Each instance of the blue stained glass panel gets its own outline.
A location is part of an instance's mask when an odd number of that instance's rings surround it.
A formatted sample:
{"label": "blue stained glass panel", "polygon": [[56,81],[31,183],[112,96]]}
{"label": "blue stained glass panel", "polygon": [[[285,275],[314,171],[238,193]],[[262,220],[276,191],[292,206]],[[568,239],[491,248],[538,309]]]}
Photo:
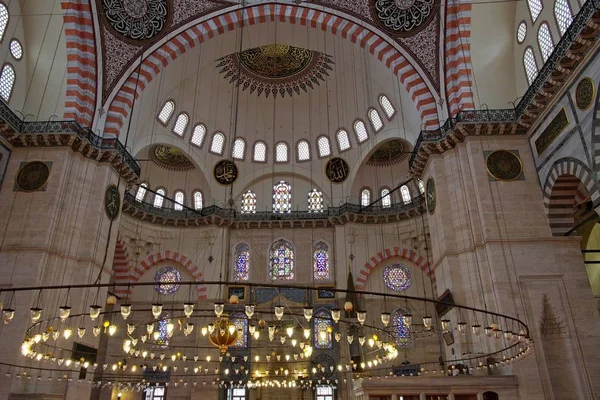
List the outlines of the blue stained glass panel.
{"label": "blue stained glass panel", "polygon": [[244,243],[240,243],[235,247],[234,258],[235,265],[234,278],[236,280],[249,280],[250,262],[250,249],[248,245]]}
{"label": "blue stained glass panel", "polygon": [[290,280],[294,278],[294,251],[292,245],[287,241],[283,239],[280,239],[273,244],[271,248],[270,261],[270,277],[273,279]]}
{"label": "blue stained glass panel", "polygon": [[329,252],[327,244],[321,241],[316,243],[313,250],[313,265],[314,279],[317,280],[330,279],[329,256]]}
{"label": "blue stained glass panel", "polygon": [[332,323],[329,316],[327,312],[323,311],[319,311],[315,316],[313,325],[314,329],[314,344],[315,348],[322,349],[332,349],[332,333],[330,332],[332,329]]}
{"label": "blue stained glass panel", "polygon": [[403,316],[410,313],[402,309],[398,309],[393,312],[391,320],[393,327],[393,333],[396,344],[400,347],[413,347],[413,338],[409,327],[405,324]]}
{"label": "blue stained glass panel", "polygon": [[231,347],[234,348],[247,348],[248,330],[248,321],[244,314],[240,313],[237,313],[233,315],[231,320],[240,334],[237,340]]}
{"label": "blue stained glass panel", "polygon": [[385,283],[388,288],[394,291],[402,291],[407,289],[411,284],[411,273],[409,269],[405,266],[401,264],[393,264],[385,268],[383,274],[383,278]]}
{"label": "blue stained glass panel", "polygon": [[155,343],[159,346],[164,347],[168,346],[169,344],[169,339],[167,330],[168,320],[166,319],[161,319],[158,323],[158,331],[160,334],[158,338]]}
{"label": "blue stained glass panel", "polygon": [[154,280],[157,284],[154,289],[159,293],[165,295],[174,293],[178,290],[180,286],[178,282],[181,282],[181,274],[176,268],[172,267],[164,267],[158,271],[156,275]]}

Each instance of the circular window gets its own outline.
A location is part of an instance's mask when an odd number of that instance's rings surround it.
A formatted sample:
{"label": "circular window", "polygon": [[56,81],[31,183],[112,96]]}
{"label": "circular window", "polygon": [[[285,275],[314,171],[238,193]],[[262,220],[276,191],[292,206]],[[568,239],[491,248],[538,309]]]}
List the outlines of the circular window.
{"label": "circular window", "polygon": [[383,278],[386,285],[389,289],[396,291],[403,291],[407,289],[411,284],[411,274],[409,269],[405,266],[401,264],[394,264],[385,268],[383,274]]}
{"label": "circular window", "polygon": [[23,51],[21,43],[16,39],[12,39],[10,43],[10,50],[11,54],[16,60],[20,60],[21,59],[23,55]]}
{"label": "circular window", "polygon": [[159,270],[156,275],[154,281],[158,283],[155,287],[156,291],[161,294],[172,294],[176,292],[180,287],[179,282],[181,282],[181,274],[176,268],[172,267],[166,267]]}
{"label": "circular window", "polygon": [[525,39],[527,32],[527,26],[525,21],[521,21],[518,27],[517,34],[517,40],[519,44],[523,43],[523,42]]}

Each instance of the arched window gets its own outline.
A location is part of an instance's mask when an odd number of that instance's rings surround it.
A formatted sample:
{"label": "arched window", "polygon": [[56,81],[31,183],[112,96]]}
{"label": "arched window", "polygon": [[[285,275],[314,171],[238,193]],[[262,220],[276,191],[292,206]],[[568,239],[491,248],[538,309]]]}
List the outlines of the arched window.
{"label": "arched window", "polygon": [[314,213],[318,213],[323,212],[324,207],[323,206],[323,193],[316,189],[314,189],[308,193],[308,211]]}
{"label": "arched window", "polygon": [[361,191],[361,205],[364,207],[368,206],[370,204],[371,200],[371,193],[369,189],[366,188]]}
{"label": "arched window", "polygon": [[527,32],[527,25],[525,21],[521,21],[519,25],[518,24],[517,35],[517,40],[519,44],[523,43],[524,39],[525,40]]}
{"label": "arched window", "polygon": [[423,180],[419,179],[417,179],[417,180],[419,191],[422,194],[426,193],[425,192],[425,186]]}
{"label": "arched window", "polygon": [[393,333],[394,339],[396,343],[399,347],[413,347],[413,339],[411,334],[410,329],[407,325],[404,320],[404,316],[409,314],[406,310],[399,308],[392,313],[391,322],[393,329]]}
{"label": "arched window", "polygon": [[194,128],[191,138],[191,143],[196,146],[201,147],[206,133],[206,127],[202,124],[197,124]]}
{"label": "arched window", "polygon": [[526,47],[523,58],[523,63],[529,85],[533,84],[534,81],[538,73],[538,68],[534,53],[532,47]]}
{"label": "arched window", "polygon": [[162,208],[164,200],[164,197],[166,193],[165,189],[159,188],[161,189],[157,189],[155,194],[154,201],[154,207],[158,208]]}
{"label": "arched window", "polygon": [[313,272],[315,280],[327,280],[331,278],[330,271],[329,248],[327,244],[323,241],[319,241],[313,245]]}
{"label": "arched window", "polygon": [[381,195],[382,207],[387,208],[391,207],[391,201],[390,190],[386,188],[385,188],[381,190]]}
{"label": "arched window", "polygon": [[552,53],[554,48],[554,43],[547,23],[543,22],[540,26],[538,30],[538,43],[544,64],[548,59]]}
{"label": "arched window", "polygon": [[242,198],[242,202],[241,213],[244,214],[256,213],[256,194],[250,190],[249,190],[243,194]]}
{"label": "arched window", "polygon": [[532,20],[532,23],[535,23],[543,8],[542,1],[543,0],[527,0],[527,4],[529,9]]}
{"label": "arched window", "polygon": [[220,132],[215,132],[212,138],[211,149],[210,151],[218,155],[222,155],[225,141],[225,137],[224,134]]}
{"label": "arched window", "polygon": [[411,195],[409,189],[406,185],[403,185],[400,189],[403,202],[405,203],[403,204],[410,204],[411,202]]}
{"label": "arched window", "polygon": [[554,13],[559,30],[561,36],[565,34],[568,28],[571,24],[573,20],[573,14],[568,0],[555,0],[554,7]]}
{"label": "arched window", "polygon": [[203,207],[203,196],[201,191],[198,190],[193,193],[194,207],[195,210],[201,210]]}
{"label": "arched window", "polygon": [[11,54],[17,61],[21,59],[23,55],[23,49],[21,44],[18,39],[13,38],[10,42],[10,50]]}
{"label": "arched window", "polygon": [[184,200],[185,200],[185,196],[183,191],[176,191],[174,195],[174,201],[175,199],[174,206],[174,210],[183,210]]}
{"label": "arched window", "polygon": [[276,144],[275,153],[275,161],[279,163],[283,163],[288,162],[289,157],[288,156],[288,145],[284,142],[280,142]]}
{"label": "arched window", "polygon": [[238,281],[240,280],[244,281],[249,279],[250,263],[250,250],[249,246],[245,243],[240,243],[235,246],[234,253],[234,280]]}
{"label": "arched window", "polygon": [[349,136],[347,131],[343,129],[339,129],[336,135],[338,146],[339,151],[342,152],[351,148],[351,146]]}
{"label": "arched window", "polygon": [[310,160],[310,146],[307,140],[301,139],[303,140],[298,141],[297,146],[297,157],[298,161],[306,161]]}
{"label": "arched window", "polygon": [[319,157],[325,157],[331,155],[331,148],[329,138],[326,136],[320,136],[317,140],[318,150],[319,153]]}
{"label": "arched window", "polygon": [[291,213],[291,185],[284,181],[281,181],[273,186],[273,213]]}
{"label": "arched window", "polygon": [[315,314],[313,321],[314,337],[314,347],[318,349],[331,349],[333,345],[332,338],[332,332],[331,332],[333,328],[331,318],[328,312],[323,309]]}
{"label": "arched window", "polygon": [[169,344],[169,337],[168,326],[170,321],[168,318],[168,314],[165,314],[164,318],[160,319],[158,322],[157,330],[158,334],[154,344],[163,348],[167,347]]}
{"label": "arched window", "polygon": [[179,136],[183,137],[189,121],[189,116],[185,113],[180,113],[177,118],[175,123],[173,127],[173,133],[177,134]]}
{"label": "arched window", "polygon": [[243,138],[237,138],[234,142],[234,144],[232,150],[232,156],[234,159],[243,160],[244,158],[245,150],[245,146],[246,144]]}
{"label": "arched window", "polygon": [[391,119],[394,115],[396,111],[394,107],[391,102],[387,96],[383,94],[379,96],[379,102],[386,115],[388,119]]}
{"label": "arched window", "polygon": [[383,123],[381,117],[379,113],[376,109],[372,108],[371,108],[368,113],[369,119],[373,128],[375,132],[379,132],[383,127]]}
{"label": "arched window", "polygon": [[166,125],[170,119],[175,109],[175,104],[173,101],[169,100],[170,101],[165,102],[158,115],[158,120],[164,125]]}
{"label": "arched window", "polygon": [[136,193],[135,199],[137,202],[141,202],[144,200],[147,190],[148,184],[145,182],[140,184]]}
{"label": "arched window", "polygon": [[2,41],[4,35],[6,30],[9,19],[9,13],[7,8],[4,3],[0,3],[0,41]]}
{"label": "arched window", "polygon": [[354,124],[354,131],[356,136],[359,143],[361,143],[367,140],[368,139],[368,135],[366,127],[363,121],[359,120],[356,120]]}
{"label": "arched window", "polygon": [[272,280],[290,280],[294,278],[294,249],[290,242],[283,239],[279,239],[271,245],[270,254],[270,260],[269,275]]}
{"label": "arched window", "polygon": [[266,162],[267,147],[265,143],[261,141],[257,141],[254,145],[253,157],[253,161],[258,162]]}
{"label": "arched window", "polygon": [[14,86],[15,78],[15,73],[14,69],[11,64],[5,63],[0,74],[0,96],[5,102],[9,102],[12,92]]}
{"label": "arched window", "polygon": [[238,338],[234,344],[229,347],[233,348],[243,349],[247,348],[248,330],[248,319],[244,313],[239,312],[233,314],[231,321],[235,325],[238,332]]}

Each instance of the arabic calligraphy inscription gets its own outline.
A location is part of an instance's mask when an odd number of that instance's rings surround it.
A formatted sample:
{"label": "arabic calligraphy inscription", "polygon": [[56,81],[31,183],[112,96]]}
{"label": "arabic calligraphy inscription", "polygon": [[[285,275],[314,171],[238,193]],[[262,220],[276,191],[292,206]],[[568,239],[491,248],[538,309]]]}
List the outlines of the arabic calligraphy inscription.
{"label": "arabic calligraphy inscription", "polygon": [[347,178],[349,174],[349,167],[347,163],[344,159],[338,157],[334,157],[327,162],[325,171],[327,177],[331,182],[336,183],[340,183],[344,182]]}
{"label": "arabic calligraphy inscription", "polygon": [[214,177],[217,182],[223,185],[230,185],[234,183],[238,176],[238,170],[236,165],[232,161],[228,160],[220,160],[215,166],[213,172]]}

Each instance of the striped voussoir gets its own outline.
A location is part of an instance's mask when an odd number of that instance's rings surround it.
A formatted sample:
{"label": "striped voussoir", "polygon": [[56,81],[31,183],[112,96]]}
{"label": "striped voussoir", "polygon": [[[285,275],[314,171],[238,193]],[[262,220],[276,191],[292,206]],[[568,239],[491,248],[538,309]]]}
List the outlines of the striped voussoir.
{"label": "striped voussoir", "polygon": [[424,257],[413,251],[405,248],[396,247],[392,247],[377,253],[377,255],[370,258],[368,262],[366,262],[358,274],[355,281],[355,290],[364,290],[367,279],[372,270],[385,260],[391,257],[399,257],[412,262],[429,276],[433,286],[434,296],[437,296],[437,286],[435,274],[435,271],[429,269],[430,265]]}
{"label": "striped voussoir", "polygon": [[97,92],[96,53],[95,40],[90,0],[62,0],[61,5],[65,27],[65,35],[67,55],[67,79],[65,108],[63,117],[68,120],[74,120],[83,126],[90,127],[93,119]]}
{"label": "striped voussoir", "polygon": [[367,28],[341,16],[339,11],[332,13],[300,6],[279,4],[261,4],[225,12],[200,22],[165,42],[142,62],[141,68],[136,68],[120,88],[110,105],[104,131],[105,136],[110,137],[118,136],[121,128],[129,114],[134,100],[141,94],[146,86],[171,62],[195,46],[216,36],[232,30],[243,25],[252,25],[274,21],[301,25],[323,30],[350,40],[374,55],[396,74],[400,81],[412,98],[426,128],[437,128],[439,123],[435,98],[424,80],[410,62],[395,48],[383,38]]}
{"label": "striped voussoir", "polygon": [[446,12],[446,30],[444,42],[445,50],[445,78],[447,101],[451,116],[455,116],[460,110],[473,109],[474,107],[472,85],[473,80],[470,47],[471,4],[467,3],[452,2],[447,5]]}
{"label": "striped voussoir", "polygon": [[594,168],[596,171],[600,171],[600,91],[597,90],[595,108],[593,118],[594,150]]}
{"label": "striped voussoir", "polygon": [[552,234],[554,236],[560,236],[564,234],[574,227],[574,206],[578,198],[585,195],[578,194],[581,190],[580,186],[582,185],[587,193],[586,198],[589,197],[596,208],[600,196],[597,183],[595,182],[593,173],[590,168],[577,159],[568,157],[556,161],[552,166],[547,176],[543,191],[544,201]]}
{"label": "striped voussoir", "polygon": [[[118,283],[129,283],[129,261],[126,244],[120,234],[118,234],[116,243],[114,256],[113,261],[113,267],[115,282]],[[127,286],[115,286],[115,294],[118,296],[126,296],[129,292]]]}
{"label": "striped voussoir", "polygon": [[198,283],[196,290],[198,300],[205,300],[207,297],[207,287],[203,284],[204,280],[203,275],[199,268],[187,257],[174,251],[166,250],[150,256],[146,259],[142,261],[130,272],[126,278],[115,279],[117,285],[122,287],[125,286],[125,292],[120,293],[125,295],[131,293],[127,286],[128,283],[137,283],[143,275],[151,268],[161,262],[166,261],[173,261],[189,271],[192,275],[194,281]]}

